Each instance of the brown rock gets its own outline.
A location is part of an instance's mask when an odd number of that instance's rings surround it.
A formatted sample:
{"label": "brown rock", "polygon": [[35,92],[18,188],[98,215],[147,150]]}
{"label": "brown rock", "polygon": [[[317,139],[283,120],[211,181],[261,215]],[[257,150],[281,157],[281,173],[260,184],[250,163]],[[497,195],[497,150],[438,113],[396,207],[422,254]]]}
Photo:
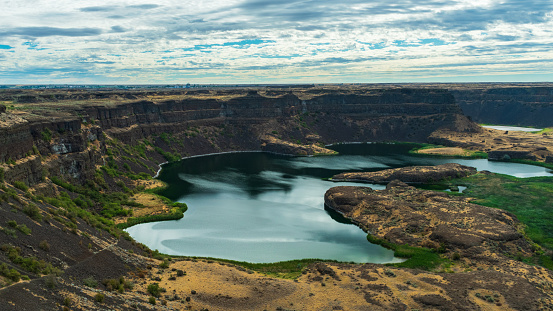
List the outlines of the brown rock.
{"label": "brown rock", "polygon": [[398,180],[405,183],[430,183],[439,181],[450,178],[457,178],[469,176],[474,174],[478,171],[475,168],[454,163],[449,163],[435,166],[415,166],[392,169],[388,169],[375,172],[347,173],[338,174],[332,177],[332,181],[351,181],[386,184],[397,179]]}

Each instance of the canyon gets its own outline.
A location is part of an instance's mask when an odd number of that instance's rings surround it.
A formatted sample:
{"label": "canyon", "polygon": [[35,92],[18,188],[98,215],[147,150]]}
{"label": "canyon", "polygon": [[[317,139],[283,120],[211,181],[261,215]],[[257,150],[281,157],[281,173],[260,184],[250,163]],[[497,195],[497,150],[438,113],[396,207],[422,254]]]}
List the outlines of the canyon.
{"label": "canyon", "polygon": [[[309,86],[284,87],[134,90],[0,90],[0,227],[1,261],[5,268],[1,277],[0,299],[15,310],[31,309],[40,302],[47,309],[64,308],[78,310],[104,309],[107,304],[120,310],[149,308],[148,285],[155,281],[168,291],[162,295],[154,295],[166,308],[199,310],[260,309],[329,309],[367,307],[378,309],[432,308],[437,309],[511,308],[519,310],[551,307],[552,281],[550,270],[513,261],[501,265],[482,259],[490,249],[483,248],[471,254],[456,246],[444,254],[460,253],[463,259],[454,265],[457,273],[452,274],[373,264],[361,265],[341,263],[297,263],[300,270],[293,280],[270,277],[233,263],[219,262],[210,259],[170,258],[137,243],[115,224],[130,223],[130,214],[145,207],[145,203],[137,203],[136,195],[154,199],[154,195],[145,191],[152,183],[161,163],[195,155],[250,150],[309,156],[335,153],[324,146],[342,142],[434,142],[492,153],[498,147],[485,143],[505,135],[499,131],[484,130],[473,121],[521,125],[552,126],[548,120],[532,114],[547,115],[553,106],[549,86],[402,85]],[[380,196],[369,200],[394,202],[400,196],[413,203],[418,202],[437,214],[445,201],[471,213],[474,227],[497,227],[510,234],[501,245],[501,250],[532,254],[533,245],[517,233],[518,222],[512,215],[499,213],[478,222],[478,215],[493,213],[445,195],[435,195],[396,183]],[[390,243],[405,243],[439,249],[441,240],[453,245],[445,234],[423,244],[412,235],[389,234],[401,230],[403,223],[396,218],[396,225],[376,234],[376,238],[387,238]],[[517,157],[545,163],[551,159],[550,135],[535,134],[528,145],[532,152]],[[154,214],[181,215],[185,208],[160,199]],[[337,189],[362,202],[363,190]],[[461,291],[495,297],[494,303],[465,295]],[[502,114],[498,107],[518,112],[503,119],[488,116]],[[328,194],[328,204],[348,216]],[[392,221],[372,216],[375,226]],[[513,293],[513,286],[525,292],[526,300]],[[457,137],[472,137],[475,143],[461,143]],[[488,283],[486,275],[501,281],[501,285]],[[436,236],[448,230],[441,227],[430,233]],[[497,262],[505,259],[500,254],[492,253]],[[480,273],[467,271],[478,267],[487,271]],[[409,294],[403,298],[395,298],[398,291]],[[98,284],[89,287],[84,280],[93,280]],[[527,273],[530,277],[516,278],[517,273]],[[135,289],[130,288],[124,280],[132,280]],[[397,207],[391,203],[379,209]],[[404,216],[420,217],[415,213]]]}

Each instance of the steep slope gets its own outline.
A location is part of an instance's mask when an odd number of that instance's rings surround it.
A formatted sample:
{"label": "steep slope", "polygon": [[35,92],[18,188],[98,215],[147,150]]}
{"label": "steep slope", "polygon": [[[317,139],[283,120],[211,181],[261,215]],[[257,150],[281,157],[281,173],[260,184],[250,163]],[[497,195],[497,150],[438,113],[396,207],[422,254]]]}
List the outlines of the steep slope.
{"label": "steep slope", "polygon": [[479,85],[477,86],[465,86],[457,88],[450,88],[458,104],[466,115],[471,117],[475,121],[479,123],[491,124],[512,125],[543,127],[553,127],[553,87],[549,86],[515,85]]}

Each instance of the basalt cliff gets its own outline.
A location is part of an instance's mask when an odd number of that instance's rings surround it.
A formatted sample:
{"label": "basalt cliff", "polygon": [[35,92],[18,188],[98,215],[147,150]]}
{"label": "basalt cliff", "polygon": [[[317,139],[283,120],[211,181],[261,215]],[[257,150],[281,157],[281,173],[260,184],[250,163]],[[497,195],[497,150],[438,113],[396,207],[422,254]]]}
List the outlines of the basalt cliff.
{"label": "basalt cliff", "polygon": [[544,127],[553,127],[553,122],[551,116],[553,116],[553,87],[549,84],[474,84],[472,85],[461,85],[449,87],[458,104],[466,115],[471,117],[476,122],[490,124]]}
{"label": "basalt cliff", "polygon": [[163,151],[150,153],[144,166],[152,167],[157,162],[164,162],[163,154],[178,157],[236,150],[263,150],[281,153],[302,154],[324,153],[324,144],[349,141],[403,141],[424,142],[430,134],[440,128],[461,132],[476,132],[480,129],[464,116],[450,93],[444,90],[386,89],[367,88],[359,90],[330,90],[320,89],[287,91],[249,90],[236,90],[169,92],[112,91],[89,93],[79,91],[49,94],[45,91],[23,92],[8,91],[0,95],[10,108],[0,115],[0,161],[18,164],[5,166],[5,178],[9,181],[20,180],[30,185],[39,182],[44,175],[56,175],[83,181],[91,177],[96,165],[102,165],[106,154],[106,137],[131,146],[142,145],[144,139],[152,139],[152,146],[145,151]]}

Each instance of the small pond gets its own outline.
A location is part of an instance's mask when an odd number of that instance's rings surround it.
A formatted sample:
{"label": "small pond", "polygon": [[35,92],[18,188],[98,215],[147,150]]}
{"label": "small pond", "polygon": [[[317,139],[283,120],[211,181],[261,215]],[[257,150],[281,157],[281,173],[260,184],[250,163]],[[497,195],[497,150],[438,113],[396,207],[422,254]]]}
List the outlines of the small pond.
{"label": "small pond", "polygon": [[[165,165],[158,178],[170,184],[164,195],[176,201],[188,203],[189,209],[181,220],[141,224],[126,229],[136,240],[167,254],[221,258],[252,262],[272,262],[296,259],[315,258],[359,262],[385,263],[398,261],[390,250],[368,243],[365,232],[324,208],[324,194],[329,188],[340,185],[361,185],[352,183],[333,183],[323,179],[345,171],[371,171],[413,165],[431,165],[452,162],[473,166],[478,169],[524,177],[553,175],[550,170],[540,167],[513,163],[493,162],[482,159],[472,160],[429,158],[408,155],[413,144],[348,144],[332,146],[341,154],[337,156],[311,157],[294,157],[255,152],[222,154],[191,158]],[[384,189],[383,185],[371,185],[376,189]]]}

